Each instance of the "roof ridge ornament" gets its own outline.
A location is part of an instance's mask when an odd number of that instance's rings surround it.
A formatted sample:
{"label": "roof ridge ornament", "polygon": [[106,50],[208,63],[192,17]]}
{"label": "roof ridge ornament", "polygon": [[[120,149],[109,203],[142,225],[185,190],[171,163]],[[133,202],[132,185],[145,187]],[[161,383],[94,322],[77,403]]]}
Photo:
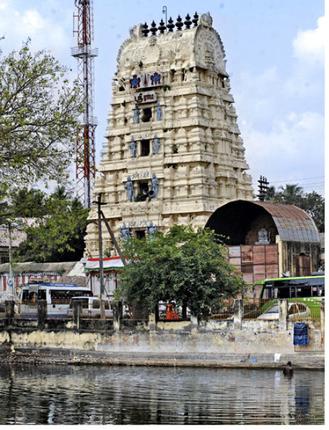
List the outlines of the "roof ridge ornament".
{"label": "roof ridge ornament", "polygon": [[194,14],[192,22],[193,22],[195,28],[198,24],[198,22],[199,16],[197,12],[194,13],[196,14]]}
{"label": "roof ridge ornament", "polygon": [[171,16],[168,21],[167,27],[169,32],[173,32],[173,30],[175,27],[174,23],[173,25],[173,20]]}
{"label": "roof ridge ornament", "polygon": [[150,30],[148,29],[148,25],[145,21],[144,25],[142,25],[142,32],[144,37],[147,37]]}
{"label": "roof ridge ornament", "polygon": [[192,24],[191,18],[189,14],[187,14],[185,18],[185,22],[184,22],[186,29],[190,29],[190,28]]}
{"label": "roof ridge ornament", "polygon": [[178,31],[181,31],[183,26],[185,25],[182,22],[182,17],[181,19],[180,15],[178,15],[177,20],[175,25],[176,25]]}
{"label": "roof ridge ornament", "polygon": [[155,36],[158,29],[154,20],[153,20],[151,24],[151,28],[150,30],[153,36]]}
{"label": "roof ridge ornament", "polygon": [[166,30],[166,26],[162,18],[159,24],[158,29],[160,32],[160,34],[163,34],[165,31]]}

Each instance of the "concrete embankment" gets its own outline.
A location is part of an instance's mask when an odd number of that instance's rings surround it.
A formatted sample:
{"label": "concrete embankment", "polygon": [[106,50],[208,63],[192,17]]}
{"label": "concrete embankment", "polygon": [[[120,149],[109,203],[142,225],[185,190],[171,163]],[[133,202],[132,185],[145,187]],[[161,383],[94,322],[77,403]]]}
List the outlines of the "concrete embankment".
{"label": "concrete embankment", "polygon": [[168,366],[211,367],[266,368],[280,368],[290,360],[295,368],[314,369],[324,369],[324,349],[320,331],[314,328],[310,329],[309,345],[302,347],[294,346],[292,325],[281,331],[276,324],[267,322],[245,322],[239,330],[231,324],[221,323],[209,330],[202,328],[197,329],[177,324],[167,325],[165,330],[160,324],[156,330],[134,330],[118,331],[91,331],[36,329],[31,330],[21,329],[7,329],[0,331],[0,358],[2,362],[19,363],[80,365],[84,364],[103,365]]}
{"label": "concrete embankment", "polygon": [[292,361],[294,369],[302,369],[319,370],[324,369],[324,355],[320,353],[292,354],[254,354],[196,353],[187,354],[185,353],[147,353],[135,352],[131,353],[127,352],[118,352],[112,353],[108,352],[75,350],[71,351],[58,348],[54,349],[50,348],[33,349],[29,348],[20,348],[16,351],[0,350],[0,358],[2,363],[14,364],[14,363],[39,365],[44,364],[89,365],[108,365],[143,366],[181,367],[234,368],[265,368],[280,369],[288,361]]}

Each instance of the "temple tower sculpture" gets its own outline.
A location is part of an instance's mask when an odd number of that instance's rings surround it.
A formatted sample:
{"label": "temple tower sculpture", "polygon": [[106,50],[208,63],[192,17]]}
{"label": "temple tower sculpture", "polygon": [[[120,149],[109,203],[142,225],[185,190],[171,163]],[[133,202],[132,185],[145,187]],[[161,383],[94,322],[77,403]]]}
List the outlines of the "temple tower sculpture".
{"label": "temple tower sculpture", "polygon": [[[117,57],[117,67],[112,86],[112,103],[108,121],[107,137],[98,171],[94,192],[95,197],[100,192],[105,203],[102,209],[117,238],[124,238],[133,235],[140,237],[152,233],[157,229],[164,231],[174,224],[187,224],[204,227],[211,214],[221,205],[233,199],[252,199],[251,177],[245,172],[249,169],[245,159],[245,151],[237,123],[237,116],[226,70],[225,51],[219,35],[212,26],[212,18],[209,14],[186,16],[185,21],[179,16],[176,23],[170,18],[166,26],[162,20],[157,27],[154,20],[151,25],[138,25],[131,30],[129,39],[122,44]],[[97,256],[98,251],[97,225],[91,222],[88,227],[86,242],[88,255]],[[110,238],[104,231],[104,248],[112,249]],[[89,220],[97,220],[97,210],[93,205]]]}

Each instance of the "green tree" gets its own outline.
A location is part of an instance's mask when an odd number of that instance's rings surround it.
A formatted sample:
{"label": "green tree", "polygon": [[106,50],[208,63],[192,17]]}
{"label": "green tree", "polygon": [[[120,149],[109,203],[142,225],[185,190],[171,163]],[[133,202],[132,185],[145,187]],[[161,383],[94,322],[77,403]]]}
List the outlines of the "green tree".
{"label": "green tree", "polygon": [[309,193],[305,193],[301,204],[301,208],[305,210],[313,219],[317,227],[320,232],[324,232],[325,224],[324,226],[325,220],[325,199],[319,194],[314,191]]}
{"label": "green tree", "polygon": [[281,202],[298,206],[300,206],[301,202],[303,198],[303,188],[301,187],[297,184],[288,184],[284,186],[286,187],[279,187],[279,191],[274,195],[274,200],[278,202]]}
{"label": "green tree", "polygon": [[84,246],[84,239],[87,223],[88,210],[84,208],[80,202],[76,199],[59,195],[57,190],[46,199],[45,206],[46,215],[38,219],[36,226],[25,227],[27,238],[19,247],[15,257],[21,261],[51,262],[54,261],[74,261],[78,260],[83,256]]}
{"label": "green tree", "polygon": [[175,300],[178,305],[187,305],[193,314],[199,318],[207,318],[212,308],[217,307],[226,298],[234,296],[244,285],[241,277],[234,272],[232,266],[228,263],[226,249],[222,244],[218,243],[215,233],[207,229],[195,231],[190,227],[174,226],[165,234],[159,232],[154,235],[141,239],[132,238],[124,242],[123,251],[130,263],[125,267],[121,275],[121,286],[118,291],[119,295],[129,304],[142,307],[148,312],[154,311],[156,304],[161,300]]}
{"label": "green tree", "polygon": [[63,66],[51,55],[42,50],[32,55],[29,39],[19,51],[14,51],[4,57],[0,52],[0,182],[9,186],[17,184],[32,184],[40,180],[58,179],[63,175],[71,161],[78,122],[78,118],[82,109],[82,99],[79,86],[75,83],[70,83],[66,76],[68,70]]}
{"label": "green tree", "polygon": [[25,187],[15,191],[11,195],[11,203],[12,211],[16,217],[29,218],[36,218],[44,216],[47,212],[46,205],[47,194],[42,191],[37,189],[29,189]]}

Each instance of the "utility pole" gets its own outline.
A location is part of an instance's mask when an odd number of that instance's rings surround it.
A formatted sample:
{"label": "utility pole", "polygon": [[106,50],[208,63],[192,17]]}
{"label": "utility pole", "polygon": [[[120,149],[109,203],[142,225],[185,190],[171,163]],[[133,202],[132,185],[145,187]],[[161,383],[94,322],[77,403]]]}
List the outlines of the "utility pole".
{"label": "utility pole", "polygon": [[11,291],[12,299],[15,299],[16,293],[15,295],[14,286],[13,270],[12,265],[12,226],[10,220],[8,223],[8,247],[9,267],[9,274],[8,285]]}
{"label": "utility pole", "polygon": [[8,260],[9,266],[8,285],[12,300],[17,295],[15,294],[14,285],[13,267],[12,260],[12,230],[13,224],[11,220],[13,215],[8,209],[9,205],[8,201],[0,202],[0,207],[3,211],[3,213],[0,212],[0,225],[7,226],[8,238]]}
{"label": "utility pole", "polygon": [[268,187],[269,183],[266,177],[262,176],[261,175],[258,181],[258,194],[257,196],[260,201],[264,201],[267,193],[268,191]]}
{"label": "utility pole", "polygon": [[128,264],[127,263],[121,251],[120,247],[106,218],[100,206],[107,204],[101,201],[102,193],[98,193],[97,201],[93,201],[92,203],[97,204],[98,222],[97,221],[98,227],[98,237],[99,259],[99,270],[100,290],[99,295],[100,299],[101,311],[101,318],[105,318],[105,313],[104,304],[103,300],[102,300],[105,288],[104,287],[104,278],[103,255],[103,250],[102,227],[102,220],[105,224],[114,246],[124,265]]}
{"label": "utility pole", "polygon": [[105,311],[103,298],[104,290],[104,279],[103,256],[103,252],[102,229],[102,216],[101,205],[105,203],[101,203],[101,193],[99,193],[98,196],[97,200],[98,218],[98,228],[99,262],[99,275],[100,289],[99,293],[100,303],[100,315],[101,319],[105,319]]}

